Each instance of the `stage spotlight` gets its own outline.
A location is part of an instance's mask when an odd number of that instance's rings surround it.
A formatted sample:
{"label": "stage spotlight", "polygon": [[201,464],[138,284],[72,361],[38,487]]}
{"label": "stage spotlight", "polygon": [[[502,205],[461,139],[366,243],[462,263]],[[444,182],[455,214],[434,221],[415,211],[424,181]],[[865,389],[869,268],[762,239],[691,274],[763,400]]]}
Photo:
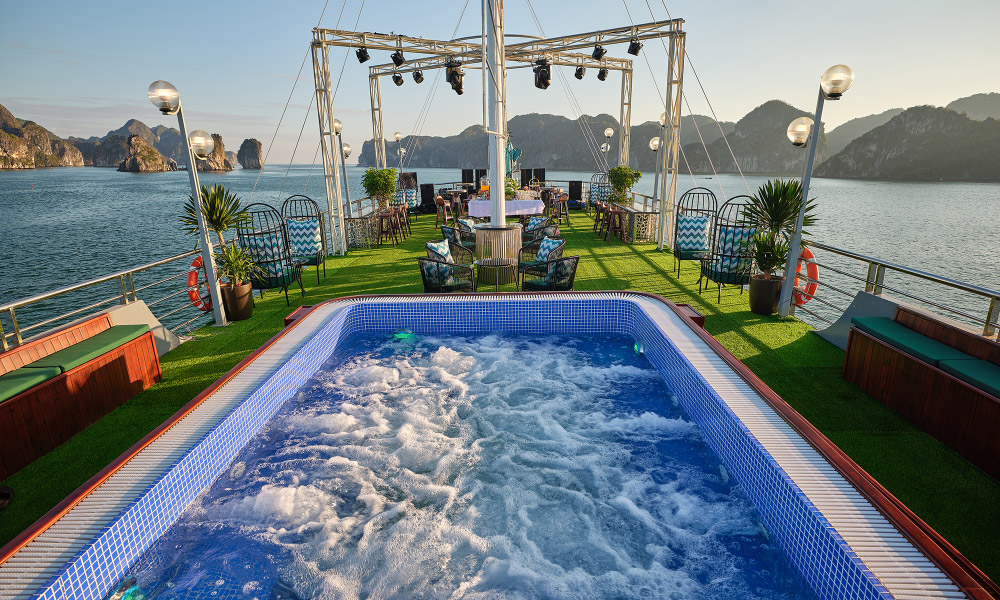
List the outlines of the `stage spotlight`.
{"label": "stage spotlight", "polygon": [[584,77],[585,71],[586,71],[585,67],[579,66],[575,69],[575,73],[574,75],[578,80],[582,80]]}
{"label": "stage spotlight", "polygon": [[551,68],[547,59],[540,59],[536,61],[536,65],[533,69],[535,76],[534,86],[538,88],[544,90],[550,86],[551,82]]}
{"label": "stage spotlight", "polygon": [[413,72],[412,76],[414,81],[418,84],[422,83],[423,79],[424,81],[424,77],[421,71],[418,70]]}
{"label": "stage spotlight", "polygon": [[592,53],[592,58],[595,60],[601,60],[605,55],[608,51],[604,47],[599,44],[594,46],[595,47]]}
{"label": "stage spotlight", "polygon": [[404,78],[399,73],[395,73],[392,75],[392,79],[396,86],[402,86],[404,82]]}
{"label": "stage spotlight", "polygon": [[405,61],[402,51],[398,49],[393,54],[392,52],[391,58],[393,62],[396,66],[401,66]]}
{"label": "stage spotlight", "polygon": [[637,39],[633,39],[630,43],[627,52],[632,55],[638,56],[640,51],[643,47],[643,43]]}
{"label": "stage spotlight", "polygon": [[464,94],[464,71],[457,60],[452,60],[445,64],[447,65],[446,77],[453,90],[459,95]]}
{"label": "stage spotlight", "polygon": [[605,81],[607,78],[608,74],[608,70],[609,69],[603,68],[601,69],[600,69],[597,76],[600,81]]}
{"label": "stage spotlight", "polygon": [[356,50],[356,55],[359,63],[363,63],[369,60],[370,56],[367,48],[362,46]]}

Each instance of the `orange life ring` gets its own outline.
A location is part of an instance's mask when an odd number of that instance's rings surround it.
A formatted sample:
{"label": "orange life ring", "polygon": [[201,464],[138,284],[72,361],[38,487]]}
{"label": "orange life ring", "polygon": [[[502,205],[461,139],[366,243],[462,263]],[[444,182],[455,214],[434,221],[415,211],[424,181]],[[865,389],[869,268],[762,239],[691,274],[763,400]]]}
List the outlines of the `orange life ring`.
{"label": "orange life ring", "polygon": [[[205,273],[203,258],[200,254],[191,263],[187,278],[187,289],[190,301],[196,309],[206,312],[212,310],[211,300],[209,295],[201,296],[199,293],[199,271]],[[207,274],[205,277],[207,281]]]}
{"label": "orange life ring", "polygon": [[[800,306],[805,304],[815,296],[818,286],[818,280],[819,276],[818,267],[813,254],[808,247],[803,246],[796,267],[796,276],[794,281],[793,298],[795,305]],[[806,281],[804,286],[800,284],[800,276],[804,264],[805,270]]]}

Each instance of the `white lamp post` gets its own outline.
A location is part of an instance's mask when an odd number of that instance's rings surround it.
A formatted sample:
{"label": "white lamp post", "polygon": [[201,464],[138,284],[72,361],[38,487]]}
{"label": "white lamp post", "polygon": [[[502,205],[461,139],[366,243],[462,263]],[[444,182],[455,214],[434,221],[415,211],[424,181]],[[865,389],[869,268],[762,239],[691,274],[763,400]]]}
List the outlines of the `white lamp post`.
{"label": "white lamp post", "polygon": [[605,158],[606,169],[610,167],[606,157],[607,153],[610,149],[610,139],[615,133],[613,128],[609,127],[604,130],[604,135],[607,141],[606,143],[602,144],[601,148]]}
{"label": "white lamp post", "polygon": [[202,254],[214,319],[216,326],[225,326],[227,322],[220,294],[213,255],[213,248],[208,234],[202,207],[202,199],[197,172],[196,158],[206,158],[214,149],[214,141],[210,134],[201,130],[196,130],[188,134],[184,120],[179,92],[168,82],[160,80],[152,83],[148,89],[148,98],[165,115],[177,115],[181,135],[186,141],[186,154],[187,168],[192,189],[192,196],[195,200],[196,214],[200,232]]}
{"label": "white lamp post", "polygon": [[346,214],[347,218],[352,218],[352,208],[349,191],[349,185],[347,177],[346,164],[346,160],[350,153],[351,147],[343,142],[341,134],[343,126],[342,122],[338,119],[334,119],[334,130],[343,160],[340,161],[341,165],[342,173],[344,180],[344,189],[346,196]]}
{"label": "white lamp post", "polygon": [[802,230],[817,144],[814,134],[818,125],[822,125],[822,113],[825,99],[838,100],[851,86],[854,80],[853,71],[847,65],[834,65],[822,74],[814,120],[807,117],[796,118],[789,126],[786,133],[792,144],[798,147],[808,146],[808,153],[802,179],[802,201],[796,222],[795,230],[790,242],[778,310],[779,316],[789,316],[792,312],[792,298],[794,283],[801,246]]}
{"label": "white lamp post", "polygon": [[394,133],[394,138],[397,143],[399,152],[398,151],[399,157],[399,167],[401,171],[402,165],[402,161],[404,152],[401,147],[401,141],[404,135],[398,131]]}

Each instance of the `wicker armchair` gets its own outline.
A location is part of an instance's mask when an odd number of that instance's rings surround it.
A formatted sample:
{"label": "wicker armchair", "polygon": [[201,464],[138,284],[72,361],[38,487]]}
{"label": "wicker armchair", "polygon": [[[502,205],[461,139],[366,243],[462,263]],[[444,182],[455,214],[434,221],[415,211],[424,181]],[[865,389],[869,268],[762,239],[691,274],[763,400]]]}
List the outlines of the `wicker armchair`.
{"label": "wicker armchair", "polygon": [[325,275],[325,259],[328,253],[323,218],[318,204],[309,197],[302,195],[294,195],[285,200],[281,208],[281,215],[285,222],[289,240],[290,251],[295,262],[316,267],[317,283],[320,283],[320,265],[322,265],[324,279]]}
{"label": "wicker armchair", "polygon": [[518,273],[519,281],[523,279],[523,275],[526,270],[531,267],[537,266],[546,262],[562,258],[563,252],[565,248],[565,240],[559,239],[554,239],[559,243],[556,247],[550,250],[543,260],[538,260],[538,253],[544,238],[539,238],[526,244],[519,250],[518,257]]}
{"label": "wicker armchair", "polygon": [[673,253],[675,270],[679,277],[682,260],[700,260],[710,253],[709,232],[713,231],[713,223],[717,210],[717,202],[715,194],[706,188],[698,187],[689,190],[683,194],[677,203],[674,219]]}
{"label": "wicker armchair", "polygon": [[292,260],[286,225],[277,211],[268,205],[254,202],[246,207],[249,218],[237,227],[237,238],[241,247],[247,249],[262,272],[251,278],[252,289],[258,290],[262,298],[264,290],[280,288],[286,293],[286,305],[289,305],[288,286],[297,281],[304,297],[304,289],[301,279],[301,263]]}
{"label": "wicker armchair", "polygon": [[526,223],[525,227],[522,231],[522,244],[525,244],[536,239],[539,239],[545,235],[549,235],[549,237],[555,237],[558,233],[558,227],[553,224],[551,217],[546,217],[533,229],[529,230],[527,227],[530,220]]}
{"label": "wicker armchair", "polygon": [[474,253],[476,246],[476,234],[474,230],[460,221],[456,221],[456,227],[442,226],[441,231],[444,238],[449,240],[449,243],[453,245],[460,245],[473,251]]}
{"label": "wicker armchair", "polygon": [[573,290],[577,266],[580,258],[579,256],[573,256],[562,258],[554,259],[525,268],[522,273],[537,276],[531,279],[524,279],[521,285],[521,291],[566,291]]}
{"label": "wicker armchair", "polygon": [[[445,262],[429,248],[425,247],[427,254],[427,258],[417,258],[418,264],[422,279],[425,293],[445,293],[469,291],[475,291],[476,286],[475,271],[472,265],[474,258],[473,254],[469,249],[448,242],[448,246],[454,262]],[[439,243],[445,240],[432,240],[428,243]]]}
{"label": "wicker armchair", "polygon": [[751,241],[756,232],[754,224],[745,209],[751,201],[750,196],[742,195],[733,197],[721,206],[716,216],[711,243],[711,252],[701,260],[701,275],[699,279],[699,295],[702,291],[702,281],[712,281],[717,283],[719,301],[721,302],[721,290],[723,285],[738,285],[742,294],[744,285],[748,284],[752,273],[753,255]]}

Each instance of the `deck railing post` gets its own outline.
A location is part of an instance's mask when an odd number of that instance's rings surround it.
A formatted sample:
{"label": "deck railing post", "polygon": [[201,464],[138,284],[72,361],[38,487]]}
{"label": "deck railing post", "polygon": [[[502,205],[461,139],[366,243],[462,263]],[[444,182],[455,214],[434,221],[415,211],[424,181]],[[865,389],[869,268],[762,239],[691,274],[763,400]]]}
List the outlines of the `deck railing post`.
{"label": "deck railing post", "polygon": [[23,342],[20,329],[18,323],[13,307],[11,307],[8,312],[10,317],[15,338],[16,345],[21,345]]}
{"label": "deck railing post", "polygon": [[991,298],[986,318],[986,322],[984,326],[983,335],[987,337],[994,335],[998,330],[993,324],[1000,322],[1000,297],[995,296]]}
{"label": "deck railing post", "polygon": [[119,277],[119,284],[121,292],[121,299],[120,303],[123,305],[129,305],[128,290],[124,275]]}

